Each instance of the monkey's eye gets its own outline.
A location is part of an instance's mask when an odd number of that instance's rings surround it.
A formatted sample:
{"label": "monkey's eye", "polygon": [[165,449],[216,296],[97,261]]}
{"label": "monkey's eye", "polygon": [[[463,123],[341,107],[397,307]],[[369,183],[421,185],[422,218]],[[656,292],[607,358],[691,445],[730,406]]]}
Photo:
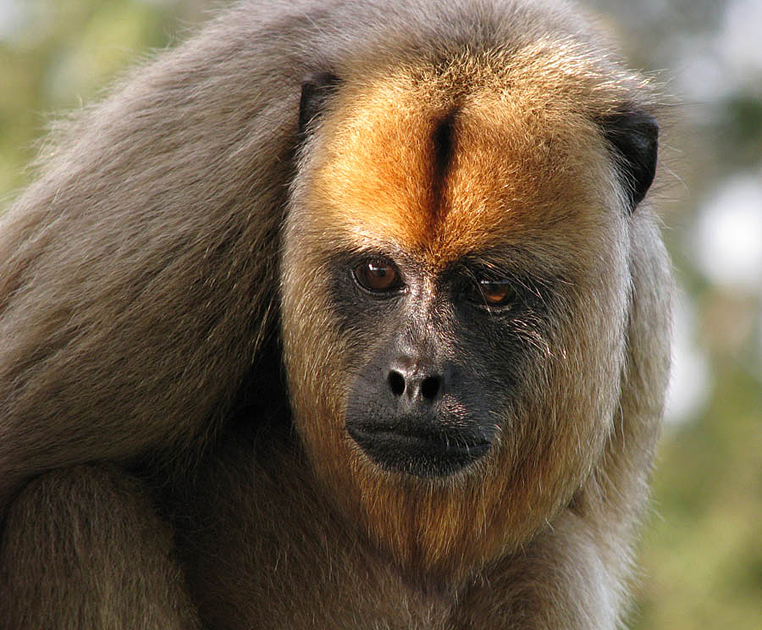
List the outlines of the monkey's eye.
{"label": "monkey's eye", "polygon": [[466,298],[474,304],[491,307],[501,307],[511,305],[515,299],[515,294],[509,280],[505,279],[494,280],[492,279],[482,279],[474,284],[470,284],[466,292]]}
{"label": "monkey's eye", "polygon": [[486,303],[492,306],[503,305],[511,301],[513,297],[513,292],[511,287],[507,280],[494,281],[482,280],[479,284],[480,291]]}
{"label": "monkey's eye", "polygon": [[354,276],[360,286],[369,291],[376,293],[382,293],[394,291],[402,286],[402,282],[398,271],[395,265],[389,261],[384,260],[374,259],[375,260],[366,261],[358,265],[354,268]]}

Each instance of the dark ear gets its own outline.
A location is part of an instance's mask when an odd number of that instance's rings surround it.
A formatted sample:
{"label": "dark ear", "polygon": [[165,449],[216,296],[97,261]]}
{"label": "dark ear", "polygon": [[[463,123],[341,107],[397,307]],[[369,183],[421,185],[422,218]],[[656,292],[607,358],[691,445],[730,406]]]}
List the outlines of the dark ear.
{"label": "dark ear", "polygon": [[630,203],[630,212],[642,201],[655,176],[658,144],[658,125],[654,117],[644,112],[628,110],[605,117],[600,120],[605,136],[615,155],[620,178]]}
{"label": "dark ear", "polygon": [[339,78],[329,72],[309,74],[302,82],[301,95],[299,111],[299,135],[300,139],[305,139],[310,124],[322,111],[328,98],[334,91],[339,82]]}

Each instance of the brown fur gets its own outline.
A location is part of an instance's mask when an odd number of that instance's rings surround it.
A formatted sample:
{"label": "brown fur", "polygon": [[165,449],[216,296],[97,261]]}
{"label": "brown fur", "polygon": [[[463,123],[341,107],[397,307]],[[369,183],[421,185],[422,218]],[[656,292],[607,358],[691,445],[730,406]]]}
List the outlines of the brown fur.
{"label": "brown fur", "polygon": [[[669,365],[669,265],[647,201],[631,208],[602,122],[627,110],[653,112],[653,97],[645,82],[616,63],[596,32],[565,5],[504,0],[417,2],[243,3],[219,17],[203,33],[134,74],[110,99],[80,114],[42,156],[43,172],[0,221],[0,510],[6,515],[0,550],[0,627],[421,628],[603,629],[616,627],[626,609],[631,547],[644,506]],[[540,273],[554,281],[551,322],[521,321],[525,368],[507,407],[496,414],[497,438],[486,456],[449,477],[421,478],[380,469],[349,437],[344,420],[359,351],[376,343],[374,331],[341,327],[329,278],[338,252],[400,252],[423,271],[428,289],[417,305],[429,326],[441,325],[448,307],[437,295],[438,274],[465,256],[497,251],[496,266]],[[311,73],[327,71],[338,77],[306,131],[297,129],[300,81]],[[487,337],[485,353],[500,347]],[[277,378],[283,364],[288,387]]]}

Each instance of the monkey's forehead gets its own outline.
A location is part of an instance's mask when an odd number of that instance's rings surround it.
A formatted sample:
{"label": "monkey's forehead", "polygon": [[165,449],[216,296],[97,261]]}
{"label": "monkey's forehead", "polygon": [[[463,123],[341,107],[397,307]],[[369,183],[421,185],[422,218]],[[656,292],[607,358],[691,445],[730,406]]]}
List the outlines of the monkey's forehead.
{"label": "monkey's forehead", "polygon": [[603,112],[613,104],[600,96],[600,84],[564,59],[564,67],[549,65],[495,71],[489,64],[470,61],[445,72],[408,69],[342,88],[320,131],[323,141],[317,152],[311,210],[326,229],[362,238],[394,243],[407,250],[420,253],[436,266],[513,238],[563,236],[571,230],[582,230],[615,202],[611,184],[613,177],[602,135],[593,120],[596,108]]}

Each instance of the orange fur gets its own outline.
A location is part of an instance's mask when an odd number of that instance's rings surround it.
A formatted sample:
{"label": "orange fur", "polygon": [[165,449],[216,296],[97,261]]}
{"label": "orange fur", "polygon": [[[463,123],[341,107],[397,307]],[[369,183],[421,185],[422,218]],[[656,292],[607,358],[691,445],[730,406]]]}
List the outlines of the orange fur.
{"label": "orange fur", "polygon": [[[334,107],[339,113],[325,122],[322,130],[330,140],[315,159],[318,163],[312,184],[319,221],[345,233],[350,241],[392,242],[410,251],[414,250],[437,269],[460,256],[514,239],[519,243],[527,234],[584,213],[596,213],[590,202],[600,194],[600,182],[610,179],[601,138],[588,116],[592,112],[604,115],[623,89],[622,83],[608,81],[597,61],[561,45],[533,46],[512,55],[509,63],[499,55],[463,56],[444,71],[415,66],[341,90]],[[440,198],[435,198],[432,133],[440,119],[454,112],[456,150]],[[596,210],[604,214],[615,200],[602,196]],[[573,92],[568,86],[570,75],[580,83]]]}

